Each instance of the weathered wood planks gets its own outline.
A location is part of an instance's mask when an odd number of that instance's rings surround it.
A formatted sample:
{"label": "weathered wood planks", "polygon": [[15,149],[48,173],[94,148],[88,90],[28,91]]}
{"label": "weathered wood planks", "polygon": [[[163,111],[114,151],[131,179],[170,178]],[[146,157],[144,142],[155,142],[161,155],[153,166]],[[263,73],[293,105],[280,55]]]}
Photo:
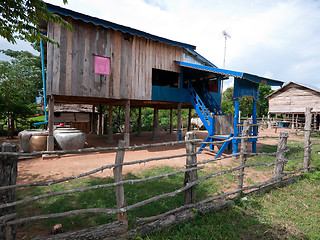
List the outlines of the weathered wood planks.
{"label": "weathered wood planks", "polygon": [[269,113],[304,113],[307,106],[308,107],[313,107],[313,112],[320,112],[320,94],[318,94],[314,91],[306,88],[299,87],[299,86],[294,85],[284,91],[277,94],[270,98],[269,99]]}
{"label": "weathered wood planks", "polygon": [[[175,62],[183,60],[183,48],[124,33],[108,29],[68,17],[66,19],[73,28],[72,32],[56,23],[48,22],[48,36],[60,43],[60,47],[54,45],[50,43],[47,44],[48,53],[47,62],[47,90],[48,94],[63,96],[94,97],[113,99],[151,100],[152,86],[152,68],[176,72],[181,71]],[[94,55],[110,58],[110,75],[94,74]]]}

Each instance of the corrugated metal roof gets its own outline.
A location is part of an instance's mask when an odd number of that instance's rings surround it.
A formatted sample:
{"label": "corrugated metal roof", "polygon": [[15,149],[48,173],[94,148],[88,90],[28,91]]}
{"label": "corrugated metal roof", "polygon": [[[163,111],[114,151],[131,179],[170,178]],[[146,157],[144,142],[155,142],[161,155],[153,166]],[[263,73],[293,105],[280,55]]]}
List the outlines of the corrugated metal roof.
{"label": "corrugated metal roof", "polygon": [[178,62],[176,63],[182,67],[183,67],[195,69],[203,71],[210,72],[222,75],[229,77],[233,77],[242,79],[246,79],[253,82],[260,84],[264,84],[272,86],[282,86],[283,82],[282,81],[270,79],[251,74],[248,73],[235,71],[206,66],[183,62]]}
{"label": "corrugated metal roof", "polygon": [[47,8],[50,12],[51,12],[62,15],[63,16],[69,16],[75,19],[85,21],[83,22],[91,23],[98,26],[102,26],[106,28],[111,28],[111,29],[120,31],[124,33],[128,33],[132,35],[135,35],[156,41],[169,44],[176,46],[183,47],[187,49],[195,50],[196,48],[195,46],[179,42],[164,38],[154,35],[135,29],[114,23],[94,17],[90,16],[77,12],[67,9],[54,5],[47,3],[46,2]]}

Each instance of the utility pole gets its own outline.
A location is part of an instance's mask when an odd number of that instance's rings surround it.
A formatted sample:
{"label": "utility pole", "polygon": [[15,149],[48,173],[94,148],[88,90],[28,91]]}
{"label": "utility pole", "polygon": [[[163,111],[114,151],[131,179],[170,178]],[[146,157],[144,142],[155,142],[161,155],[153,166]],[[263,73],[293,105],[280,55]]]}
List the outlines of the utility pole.
{"label": "utility pole", "polygon": [[227,38],[231,38],[231,34],[230,36],[224,29],[222,32],[222,33],[225,39],[224,55],[223,68],[225,68],[226,53],[226,48]]}

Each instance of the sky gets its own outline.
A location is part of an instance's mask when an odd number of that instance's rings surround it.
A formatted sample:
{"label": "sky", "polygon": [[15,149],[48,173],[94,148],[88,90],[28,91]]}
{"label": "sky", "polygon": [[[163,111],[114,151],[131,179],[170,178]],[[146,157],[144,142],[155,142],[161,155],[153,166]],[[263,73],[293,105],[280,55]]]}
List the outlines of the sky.
{"label": "sky", "polygon": [[[79,12],[170,39],[197,46],[196,51],[222,69],[225,56],[225,69],[245,72],[286,82],[292,81],[311,85],[320,88],[320,0],[184,0],[68,0],[68,4],[64,5],[62,0],[47,0],[47,2]],[[37,54],[26,42],[19,41],[17,45],[12,45],[0,38],[0,49],[27,50]],[[222,31],[227,32],[231,37],[226,40],[226,55],[224,55],[225,41]],[[224,88],[230,86],[231,81],[224,83]],[[7,60],[4,56],[0,54],[0,59]]]}

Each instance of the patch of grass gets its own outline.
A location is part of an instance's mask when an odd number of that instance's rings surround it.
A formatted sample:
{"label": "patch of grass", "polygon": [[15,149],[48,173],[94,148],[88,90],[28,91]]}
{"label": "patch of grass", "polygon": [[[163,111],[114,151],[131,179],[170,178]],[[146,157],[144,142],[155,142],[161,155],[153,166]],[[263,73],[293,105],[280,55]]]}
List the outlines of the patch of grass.
{"label": "patch of grass", "polygon": [[142,238],[138,236],[136,239],[154,240],[161,239],[179,239],[183,240],[196,239],[273,239],[320,239],[319,219],[320,215],[320,210],[318,202],[320,195],[320,171],[308,174],[307,177],[289,186],[279,189],[275,189],[268,193],[258,196],[259,195],[248,196],[248,201],[236,201],[237,205],[219,212],[206,214],[205,216],[198,216],[192,221],[168,228]]}
{"label": "patch of grass", "polygon": [[45,120],[45,115],[41,115],[43,116],[40,116],[28,118],[28,121],[37,122],[44,122]]}
{"label": "patch of grass", "polygon": [[268,193],[258,196],[254,196],[249,199],[253,202],[248,208],[249,210],[257,213],[261,216],[269,221],[270,223],[284,226],[289,230],[293,232],[302,233],[305,235],[305,239],[320,239],[320,231],[319,227],[320,211],[319,205],[320,193],[320,171],[315,171],[317,172],[307,174],[305,178],[301,179],[295,183],[280,189],[275,189]]}
{"label": "patch of grass", "polygon": [[[17,209],[21,217],[38,214],[58,213],[77,209],[96,208],[116,208],[116,201],[114,188],[105,188],[101,189],[97,189],[84,192],[65,195],[48,198],[27,204],[21,205]],[[183,187],[184,178],[184,174],[177,174],[179,175],[170,176],[136,184],[125,184],[124,187],[127,204],[130,205],[161,194],[171,192]],[[61,223],[64,231],[70,231],[90,227],[107,223],[116,220],[116,215],[98,214],[83,214],[60,218],[48,219],[43,221],[38,225],[32,223],[25,225],[18,230],[23,232],[30,228],[37,232],[44,228],[48,232],[51,227],[57,223]],[[27,197],[34,196],[50,192],[61,191],[68,189],[72,189],[109,183],[113,182],[113,178],[85,178],[46,187],[33,187],[17,190],[17,199],[23,199]],[[183,192],[175,196],[156,201],[128,212],[127,217],[131,227],[135,227],[134,220],[138,217],[146,217],[160,214],[183,205]],[[137,179],[157,175],[174,171],[179,169],[171,167],[159,167],[136,174],[130,173],[126,174],[125,179]],[[208,197],[210,193],[217,191],[218,186],[213,180],[199,184],[196,189],[197,196],[199,200],[203,199]],[[200,176],[207,174],[202,171],[198,171]]]}
{"label": "patch of grass", "polygon": [[[139,237],[135,239],[320,239],[320,230],[316,227],[320,218],[320,212],[318,200],[320,196],[320,170],[310,174],[296,183],[284,188],[274,190],[261,196],[250,196],[246,202],[237,201],[238,205],[232,207],[221,212],[208,214],[204,216],[198,216],[193,221],[180,224],[143,238]],[[21,217],[33,215],[63,212],[76,209],[95,208],[116,208],[116,201],[114,188],[106,188],[44,199],[17,207],[17,210]],[[98,214],[86,214],[27,223],[23,226],[19,226],[19,232],[25,232],[30,231],[42,235],[46,235],[54,224],[61,223],[64,231],[71,231],[107,223],[116,220],[116,215]],[[183,186],[184,174],[180,174],[169,177],[156,179],[138,184],[124,184],[127,205],[130,205],[164,193],[175,191]],[[109,183],[113,183],[113,178],[85,178],[46,187],[35,187],[17,190],[17,200],[28,197],[51,192]],[[176,196],[156,201],[128,212],[127,216],[130,228],[136,227],[134,220],[138,217],[146,217],[160,214],[183,205],[183,192]],[[236,172],[209,179],[199,184],[195,189],[198,202],[215,194],[220,194],[229,189],[237,182]],[[160,167],[136,173],[127,173],[124,179],[136,179],[143,178],[179,170],[179,168],[169,167]],[[218,167],[212,164],[208,169],[198,171],[199,178],[220,171],[231,168],[228,166],[222,166]],[[274,162],[275,156],[260,156],[248,159],[248,163],[265,162]],[[298,159],[289,162],[285,172],[299,168],[303,160]],[[287,153],[287,157],[303,155],[303,149],[296,148]],[[267,152],[275,152],[278,146],[264,145],[260,151]],[[312,156],[312,165],[320,166],[320,158],[318,154]],[[272,175],[273,167],[255,167],[257,171],[269,171]],[[247,183],[256,184],[254,179],[246,178]],[[289,147],[298,146],[297,142],[290,142]],[[314,146],[313,151],[320,150],[320,146]]]}

